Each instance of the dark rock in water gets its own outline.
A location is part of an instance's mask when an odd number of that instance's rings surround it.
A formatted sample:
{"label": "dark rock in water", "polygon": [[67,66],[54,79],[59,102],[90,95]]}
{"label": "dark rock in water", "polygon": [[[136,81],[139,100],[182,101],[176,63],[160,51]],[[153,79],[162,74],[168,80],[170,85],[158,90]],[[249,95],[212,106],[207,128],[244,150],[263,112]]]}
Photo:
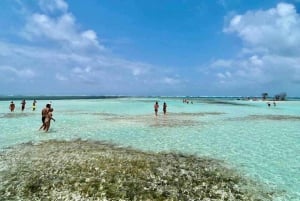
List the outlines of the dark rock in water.
{"label": "dark rock in water", "polygon": [[263,189],[261,185],[242,177],[235,171],[225,167],[221,161],[173,153],[148,153],[104,143],[78,140],[70,141],[58,141],[50,140],[36,145],[28,144],[23,144],[7,150],[0,155],[0,200],[175,200],[272,200],[271,193]]}

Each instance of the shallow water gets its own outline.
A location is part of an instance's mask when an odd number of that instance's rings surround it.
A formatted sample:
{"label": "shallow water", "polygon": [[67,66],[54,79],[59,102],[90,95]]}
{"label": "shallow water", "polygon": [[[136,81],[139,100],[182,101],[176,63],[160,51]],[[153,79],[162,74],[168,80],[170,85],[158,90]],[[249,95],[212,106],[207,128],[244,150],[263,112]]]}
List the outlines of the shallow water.
{"label": "shallow water", "polygon": [[[215,100],[194,99],[192,104],[184,104],[180,98],[117,98],[113,99],[88,99],[66,100],[52,100],[52,104],[56,121],[51,123],[51,127],[48,133],[38,130],[41,124],[41,117],[40,112],[42,108],[48,101],[44,100],[38,100],[36,111],[31,111],[31,100],[27,100],[27,107],[25,111],[21,112],[19,101],[15,101],[17,107],[13,114],[8,111],[9,101],[0,101],[0,148],[30,141],[37,142],[50,139],[74,139],[79,138],[106,141],[143,150],[160,151],[173,151],[212,157],[223,160],[230,166],[238,169],[248,176],[267,185],[279,193],[276,200],[300,200],[300,101],[293,101],[277,102],[276,106],[267,107],[266,102],[259,101]],[[160,105],[158,118],[154,116],[153,104],[157,99]],[[165,100],[168,105],[166,116],[162,114],[162,105]]]}

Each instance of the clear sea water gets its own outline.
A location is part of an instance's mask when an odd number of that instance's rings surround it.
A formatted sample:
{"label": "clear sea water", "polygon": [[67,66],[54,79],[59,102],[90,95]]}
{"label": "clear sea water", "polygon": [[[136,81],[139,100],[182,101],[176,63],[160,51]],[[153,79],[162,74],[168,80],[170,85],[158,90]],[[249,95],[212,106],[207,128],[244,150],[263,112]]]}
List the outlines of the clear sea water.
{"label": "clear sea water", "polygon": [[[35,142],[51,139],[64,139],[69,140],[78,138],[104,141],[148,151],[173,151],[210,157],[223,160],[228,165],[240,171],[246,176],[264,184],[278,192],[275,200],[300,201],[300,100],[281,101],[275,106],[268,107],[266,102],[260,101],[250,101],[216,98],[193,98],[193,104],[182,103],[182,98],[113,98],[91,99],[45,100],[37,100],[37,111],[31,111],[32,99],[28,99],[25,111],[21,112],[21,100],[15,100],[16,108],[15,112],[11,113],[8,108],[10,100],[0,100],[0,150],[13,145],[30,141]],[[52,123],[48,133],[37,130],[41,125],[41,109],[51,100],[54,110],[53,117],[57,120]],[[153,106],[155,101],[159,101],[160,106],[158,117],[154,115]],[[162,105],[164,101],[168,104],[167,115],[162,114]]]}

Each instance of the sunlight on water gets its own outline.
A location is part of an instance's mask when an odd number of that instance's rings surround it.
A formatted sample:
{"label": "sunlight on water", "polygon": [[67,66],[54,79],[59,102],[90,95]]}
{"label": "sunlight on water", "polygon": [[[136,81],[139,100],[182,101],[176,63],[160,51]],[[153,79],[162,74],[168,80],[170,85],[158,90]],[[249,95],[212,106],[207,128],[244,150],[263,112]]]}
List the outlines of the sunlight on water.
{"label": "sunlight on water", "polygon": [[[223,160],[229,165],[238,169],[248,176],[264,183],[279,192],[277,200],[299,200],[300,194],[300,101],[292,101],[278,102],[276,107],[272,106],[268,108],[265,102],[257,101],[209,101],[200,99],[194,100],[192,104],[184,104],[181,99],[170,98],[159,99],[160,109],[158,117],[154,117],[153,106],[155,99],[145,98],[121,98],[117,99],[62,100],[52,100],[56,122],[52,122],[49,133],[37,130],[41,125],[41,118],[40,111],[47,101],[38,101],[37,111],[31,111],[29,104],[23,113],[18,107],[13,114],[8,111],[9,101],[2,101],[0,107],[0,148],[30,141],[37,142],[49,139],[74,139],[79,138],[106,141],[119,144],[123,146],[129,146],[143,150],[160,151],[174,151],[211,157]],[[162,104],[165,100],[168,104],[167,115],[162,114]]]}

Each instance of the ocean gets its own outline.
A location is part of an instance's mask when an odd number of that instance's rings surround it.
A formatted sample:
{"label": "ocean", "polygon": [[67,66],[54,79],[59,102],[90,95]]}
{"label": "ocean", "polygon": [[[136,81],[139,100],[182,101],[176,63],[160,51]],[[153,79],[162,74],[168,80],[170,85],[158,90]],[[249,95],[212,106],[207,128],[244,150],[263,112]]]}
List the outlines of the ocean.
{"label": "ocean", "polygon": [[[51,139],[67,140],[80,139],[103,141],[126,147],[147,151],[158,152],[165,151],[209,157],[221,160],[228,166],[238,170],[245,176],[261,183],[276,192],[274,200],[300,201],[300,99],[294,98],[285,101],[276,101],[276,106],[270,100],[271,106],[267,106],[267,101],[260,101],[238,100],[233,97],[228,98],[222,97],[104,97],[42,97],[6,97],[0,99],[0,150],[4,151],[7,147],[29,142],[37,143]],[[50,131],[46,133],[38,129],[41,125],[41,110],[50,101],[54,109],[53,116],[56,121],[51,123]],[[160,104],[158,116],[155,116],[153,106],[156,100]],[[14,112],[9,112],[9,105],[11,100],[15,101],[16,107]],[[27,102],[25,110],[21,111],[21,101],[24,98]],[[162,108],[163,102],[167,103],[167,114],[163,115]],[[36,110],[32,112],[32,101],[36,98],[37,102]],[[183,102],[183,99],[189,99],[189,104]]]}

